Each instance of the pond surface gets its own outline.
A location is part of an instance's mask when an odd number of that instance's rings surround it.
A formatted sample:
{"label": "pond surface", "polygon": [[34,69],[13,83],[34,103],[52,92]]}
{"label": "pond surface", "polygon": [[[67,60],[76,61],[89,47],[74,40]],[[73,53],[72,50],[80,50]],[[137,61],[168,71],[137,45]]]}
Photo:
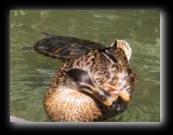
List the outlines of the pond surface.
{"label": "pond surface", "polygon": [[39,32],[46,32],[52,34],[57,34],[65,36],[71,36],[84,39],[88,39],[99,42],[108,46],[117,38],[126,40],[132,48],[133,52],[130,62],[132,70],[134,70],[138,76],[139,82],[135,85],[132,99],[128,106],[128,109],[123,113],[105,121],[118,122],[160,122],[160,46],[160,10],[11,10],[10,13],[10,115],[22,118],[30,121],[39,122],[45,122],[49,121],[43,107],[43,101],[44,95],[50,84],[51,80],[55,73],[63,64],[63,63],[56,59],[45,57],[31,50],[24,51],[20,48],[27,46],[32,46],[39,40],[44,37]]}

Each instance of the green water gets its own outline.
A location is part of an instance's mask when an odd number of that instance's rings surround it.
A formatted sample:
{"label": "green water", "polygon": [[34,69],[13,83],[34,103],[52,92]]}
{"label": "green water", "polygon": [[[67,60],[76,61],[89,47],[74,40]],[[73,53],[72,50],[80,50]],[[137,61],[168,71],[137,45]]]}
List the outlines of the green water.
{"label": "green water", "polygon": [[55,73],[62,64],[60,61],[43,56],[31,50],[29,51],[25,51],[21,50],[22,47],[35,45],[34,44],[43,37],[39,32],[43,31],[52,34],[57,34],[67,36],[71,36],[79,38],[88,39],[99,42],[108,46],[116,39],[124,39],[129,43],[133,50],[132,57],[130,61],[131,67],[136,73],[138,75],[139,81],[135,86],[135,88],[132,99],[128,106],[128,109],[123,113],[106,121],[119,122],[160,122],[160,46],[160,10],[11,10],[10,13],[10,115],[22,118],[30,121],[43,122],[49,121],[43,107],[43,100],[45,91],[49,86],[51,80]]}

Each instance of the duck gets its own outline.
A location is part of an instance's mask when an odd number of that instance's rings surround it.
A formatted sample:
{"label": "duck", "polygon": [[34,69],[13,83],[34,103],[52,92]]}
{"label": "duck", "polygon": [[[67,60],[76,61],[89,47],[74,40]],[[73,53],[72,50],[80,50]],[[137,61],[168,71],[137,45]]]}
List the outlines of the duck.
{"label": "duck", "polygon": [[129,44],[124,40],[116,39],[109,48],[100,43],[89,40],[81,39],[75,37],[71,37],[58,35],[52,35],[44,32],[40,32],[46,37],[37,42],[34,46],[34,50],[42,55],[57,59],[63,62],[63,66],[59,68],[52,79],[51,83],[49,87],[46,91],[43,103],[45,111],[52,122],[101,122],[122,113],[126,110],[129,103],[132,97],[135,83],[138,82],[138,78],[136,74],[130,67],[130,61],[132,50]]}

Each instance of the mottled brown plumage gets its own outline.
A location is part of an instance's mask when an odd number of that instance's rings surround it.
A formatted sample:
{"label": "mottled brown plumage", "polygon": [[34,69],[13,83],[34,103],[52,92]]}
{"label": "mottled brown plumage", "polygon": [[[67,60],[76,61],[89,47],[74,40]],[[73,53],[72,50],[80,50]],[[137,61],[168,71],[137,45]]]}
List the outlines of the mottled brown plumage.
{"label": "mottled brown plumage", "polygon": [[[130,99],[132,95],[133,87],[137,79],[136,74],[131,70],[129,66],[129,62],[131,55],[131,49],[127,42],[123,40],[116,40],[109,48],[99,47],[96,49],[91,48],[86,50],[85,48],[81,55],[77,55],[75,50],[67,53],[75,56],[67,61],[57,72],[52,80],[50,87],[47,91],[45,97],[44,102],[44,106],[47,113],[51,120],[57,122],[85,122],[102,121],[117,115],[125,110]],[[36,51],[41,50],[41,54],[45,54],[48,56],[53,56],[59,58],[63,56],[64,59],[64,52],[62,56],[57,50],[59,49],[64,51],[65,50],[62,46],[54,47],[53,51],[49,52],[50,48],[45,49],[49,44],[45,44],[41,47],[39,41],[36,45]],[[58,38],[56,40],[60,39],[56,36],[52,36],[48,38]],[[56,46],[59,45],[59,41],[56,42]],[[71,46],[69,40],[67,44]],[[91,47],[94,42],[90,42]],[[75,40],[76,44],[81,44],[76,41]],[[53,39],[50,45],[54,44],[53,43]],[[65,39],[63,39],[65,45]],[[74,48],[77,50],[77,47]]]}

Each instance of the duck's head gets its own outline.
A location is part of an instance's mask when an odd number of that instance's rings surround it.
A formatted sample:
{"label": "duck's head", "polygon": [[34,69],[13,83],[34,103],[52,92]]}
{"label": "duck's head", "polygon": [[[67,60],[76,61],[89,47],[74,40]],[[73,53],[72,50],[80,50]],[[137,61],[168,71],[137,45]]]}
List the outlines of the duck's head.
{"label": "duck's head", "polygon": [[107,91],[98,85],[93,79],[88,72],[85,71],[80,69],[72,69],[68,71],[65,77],[65,86],[71,89],[80,91],[81,92],[87,93],[92,95],[105,105],[108,106],[112,105],[113,103],[118,97],[115,93],[111,93]]}

